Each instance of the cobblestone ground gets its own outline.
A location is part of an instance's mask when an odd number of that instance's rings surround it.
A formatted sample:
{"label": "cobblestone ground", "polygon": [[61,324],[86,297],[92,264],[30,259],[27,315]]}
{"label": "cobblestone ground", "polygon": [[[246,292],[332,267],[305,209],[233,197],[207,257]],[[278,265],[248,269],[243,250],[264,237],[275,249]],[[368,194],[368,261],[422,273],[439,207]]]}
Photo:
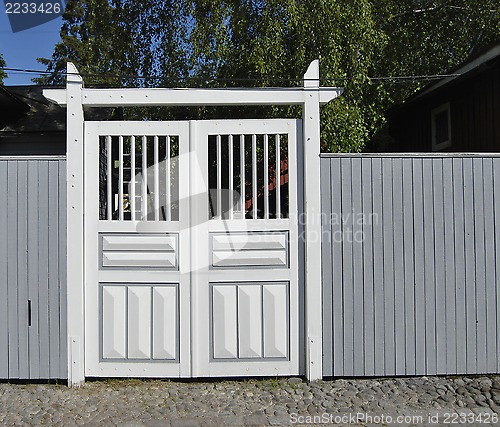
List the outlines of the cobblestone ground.
{"label": "cobblestone ground", "polygon": [[299,378],[234,381],[193,382],[139,380],[109,380],[89,382],[79,389],[70,389],[65,386],[32,384],[0,384],[0,425],[42,425],[71,426],[75,425],[136,427],[141,426],[180,426],[301,425],[324,424],[349,426],[392,425],[434,426],[439,425],[499,425],[497,415],[500,409],[500,376],[488,377],[458,377],[448,378],[424,377],[400,379],[333,380],[308,384]]}

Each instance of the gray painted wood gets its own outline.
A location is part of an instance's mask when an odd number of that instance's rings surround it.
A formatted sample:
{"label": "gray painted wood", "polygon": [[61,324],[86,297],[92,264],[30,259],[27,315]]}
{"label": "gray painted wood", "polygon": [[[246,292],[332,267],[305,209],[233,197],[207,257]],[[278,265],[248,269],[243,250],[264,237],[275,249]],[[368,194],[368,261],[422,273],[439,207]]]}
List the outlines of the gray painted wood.
{"label": "gray painted wood", "polygon": [[[8,358],[8,350],[9,345],[8,336],[8,273],[7,266],[8,242],[6,238],[8,227],[7,221],[0,221],[0,247],[0,295],[2,296],[0,299],[0,378],[7,378],[9,373]],[[8,186],[8,166],[6,162],[0,162],[0,194],[7,194]],[[7,218],[8,207],[8,203],[0,203],[0,218]]]}
{"label": "gray painted wood", "polygon": [[[323,224],[324,376],[371,376],[498,373],[500,369],[500,292],[499,287],[500,243],[500,158],[492,156],[416,156],[338,155],[321,158]],[[348,229],[363,232],[362,243],[346,238]],[[361,226],[356,219],[363,214],[365,219]]]}
{"label": "gray painted wood", "polygon": [[[4,193],[6,202],[0,206],[0,234],[7,237],[0,240],[0,293],[6,297],[0,299],[0,379],[42,379],[67,377],[67,345],[65,325],[66,317],[66,192],[65,160],[61,158],[35,158],[11,159],[0,158],[0,190]],[[31,326],[29,326],[28,300],[31,300]]]}

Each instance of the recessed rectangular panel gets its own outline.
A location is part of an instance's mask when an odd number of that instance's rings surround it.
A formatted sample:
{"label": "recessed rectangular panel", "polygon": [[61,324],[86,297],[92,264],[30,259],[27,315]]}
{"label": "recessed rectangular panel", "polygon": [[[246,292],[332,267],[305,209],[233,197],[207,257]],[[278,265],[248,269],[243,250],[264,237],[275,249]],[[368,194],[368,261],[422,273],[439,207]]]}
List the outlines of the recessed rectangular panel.
{"label": "recessed rectangular panel", "polygon": [[260,284],[238,286],[238,316],[239,338],[239,358],[262,358],[262,305],[261,290],[262,288]]}
{"label": "recessed rectangular panel", "polygon": [[288,357],[289,328],[288,325],[288,293],[287,284],[281,284],[263,285],[263,310],[264,332],[264,357]]}
{"label": "recessed rectangular panel", "polygon": [[176,258],[176,254],[172,252],[133,252],[121,251],[119,252],[104,252],[102,255],[102,267],[122,267],[135,268],[160,267],[172,269],[177,268]]}
{"label": "recessed rectangular panel", "polygon": [[175,252],[177,245],[177,239],[175,235],[147,235],[144,234],[140,235],[102,235],[102,250],[107,251],[158,251]]}
{"label": "recessed rectangular panel", "polygon": [[126,286],[103,286],[102,291],[102,356],[104,359],[117,358],[121,359],[126,357]]}
{"label": "recessed rectangular panel", "polygon": [[149,359],[151,355],[151,287],[147,286],[130,286],[128,289],[128,359]]}
{"label": "recessed rectangular panel", "polygon": [[259,267],[257,266],[268,267],[287,267],[287,255],[286,251],[269,251],[259,250],[245,251],[221,251],[213,252],[213,267],[248,267],[252,266]]}
{"label": "recessed rectangular panel", "polygon": [[218,251],[253,250],[267,250],[286,249],[287,241],[287,233],[270,233],[261,232],[257,233],[231,234],[212,234],[212,244],[213,250]]}
{"label": "recessed rectangular panel", "polygon": [[212,303],[212,324],[213,358],[229,358],[234,359],[238,357],[237,348],[237,287],[232,285],[213,286]]}
{"label": "recessed rectangular panel", "polygon": [[153,288],[153,359],[166,359],[171,360],[176,359],[177,349],[178,325],[178,320],[179,316],[177,300],[177,286],[159,286]]}

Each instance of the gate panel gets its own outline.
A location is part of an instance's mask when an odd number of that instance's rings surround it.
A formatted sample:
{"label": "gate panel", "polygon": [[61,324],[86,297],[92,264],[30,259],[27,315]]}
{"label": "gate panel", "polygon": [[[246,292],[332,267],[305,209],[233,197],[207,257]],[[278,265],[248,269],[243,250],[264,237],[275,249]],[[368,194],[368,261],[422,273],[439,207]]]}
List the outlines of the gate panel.
{"label": "gate panel", "polygon": [[86,376],[182,377],[190,375],[190,341],[179,337],[189,337],[190,320],[189,204],[188,200],[189,166],[188,155],[189,139],[187,122],[162,123],[132,122],[87,122],[85,126],[86,138],[85,179],[86,331]]}
{"label": "gate panel", "polygon": [[197,239],[192,251],[193,267],[193,322],[193,376],[295,375],[299,373],[298,352],[298,261],[296,148],[300,122],[293,120],[246,120],[242,121],[213,121],[196,123],[196,138],[192,138],[192,149],[196,154],[197,165],[191,168],[193,203],[192,233]]}

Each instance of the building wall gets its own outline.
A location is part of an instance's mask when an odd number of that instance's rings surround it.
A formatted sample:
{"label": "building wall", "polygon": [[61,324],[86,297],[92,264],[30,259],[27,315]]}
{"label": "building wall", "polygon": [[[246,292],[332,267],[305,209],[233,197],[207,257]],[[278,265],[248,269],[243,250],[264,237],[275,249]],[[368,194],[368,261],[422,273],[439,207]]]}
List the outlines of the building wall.
{"label": "building wall", "polygon": [[30,157],[6,158],[0,156],[0,193],[3,197],[0,207],[0,379],[50,379],[67,378],[66,307],[66,159],[59,157],[34,158]]}
{"label": "building wall", "polygon": [[431,115],[433,109],[445,103],[450,101],[451,126],[452,146],[444,151],[455,152],[500,152],[500,61],[497,62],[483,69],[466,79],[459,79],[445,88],[433,92],[419,99],[415,99],[390,113],[390,133],[396,142],[391,150],[401,152],[432,152]]}
{"label": "building wall", "polygon": [[321,158],[321,172],[323,227],[322,244],[323,268],[324,376],[375,376],[500,373],[500,170],[500,157],[462,156],[406,156],[334,155]]}

